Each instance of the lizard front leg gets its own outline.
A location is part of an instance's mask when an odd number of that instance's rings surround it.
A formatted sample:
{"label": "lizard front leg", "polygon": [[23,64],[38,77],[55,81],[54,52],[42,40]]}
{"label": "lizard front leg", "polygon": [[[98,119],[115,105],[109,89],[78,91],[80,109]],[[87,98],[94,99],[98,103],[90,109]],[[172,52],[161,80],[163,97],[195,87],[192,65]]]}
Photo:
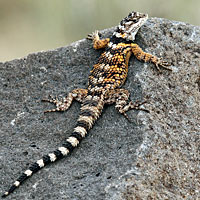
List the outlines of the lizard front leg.
{"label": "lizard front leg", "polygon": [[168,68],[169,64],[165,61],[162,60],[162,58],[159,58],[151,54],[145,52],[136,44],[132,43],[131,45],[132,51],[136,58],[139,60],[146,62],[150,62],[154,63],[158,71],[160,72],[160,66],[168,70],[172,71],[172,69]]}
{"label": "lizard front leg", "polygon": [[87,89],[73,89],[75,90],[71,90],[73,91],[69,93],[66,97],[58,99],[60,98],[56,97],[54,98],[50,96],[50,99],[42,99],[42,101],[44,101],[52,103],[56,105],[56,108],[54,109],[44,111],[45,113],[50,112],[61,111],[65,111],[69,108],[73,101],[74,100],[78,101],[79,102],[83,102],[83,101],[87,95],[88,91]]}
{"label": "lizard front leg", "polygon": [[99,34],[97,30],[91,34],[90,33],[87,37],[87,39],[89,39],[93,41],[93,47],[94,49],[98,49],[105,48],[109,42],[110,40],[109,38],[101,39],[99,38]]}

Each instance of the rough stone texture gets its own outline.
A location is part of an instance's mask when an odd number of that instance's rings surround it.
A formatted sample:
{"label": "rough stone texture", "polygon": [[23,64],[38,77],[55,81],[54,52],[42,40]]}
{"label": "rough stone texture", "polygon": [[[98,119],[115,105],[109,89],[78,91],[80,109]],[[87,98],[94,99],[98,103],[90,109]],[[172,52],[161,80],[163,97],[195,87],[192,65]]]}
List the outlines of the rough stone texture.
{"label": "rough stone texture", "polygon": [[[11,195],[6,199],[44,200],[42,199],[99,200],[107,199],[116,200],[125,199],[129,200],[136,199],[200,199],[199,189],[200,185],[199,159],[200,155],[200,67],[200,28],[183,23],[156,18],[152,18],[140,29],[135,42],[148,52],[163,57],[172,64],[173,72],[164,71],[160,75],[151,64],[145,64],[131,57],[128,78],[124,87],[131,92],[131,100],[141,99],[145,96],[149,96],[149,102],[144,106],[149,109],[150,113],[131,111],[129,113],[134,123],[129,123],[125,118],[117,113],[113,106],[105,107],[104,112],[86,138],[76,150],[70,156],[43,169],[32,177]],[[92,66],[97,60],[102,50],[96,51],[92,49],[91,42],[84,39],[74,43],[69,46],[50,51],[31,54],[24,58],[0,64],[0,108],[0,192],[5,191],[8,187],[29,164],[55,148],[63,140],[71,133],[78,115],[80,106],[76,101],[66,113],[49,113],[44,116],[43,111],[54,106],[43,102],[39,101],[50,94],[57,95],[63,95],[75,88],[85,88],[87,84],[87,77]],[[102,31],[104,36],[110,36],[113,29]]]}

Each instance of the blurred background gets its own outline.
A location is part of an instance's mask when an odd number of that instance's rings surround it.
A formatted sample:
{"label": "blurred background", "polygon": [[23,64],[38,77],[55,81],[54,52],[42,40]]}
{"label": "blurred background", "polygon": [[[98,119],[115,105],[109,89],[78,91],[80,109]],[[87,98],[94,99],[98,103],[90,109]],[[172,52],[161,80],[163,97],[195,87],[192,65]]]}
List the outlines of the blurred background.
{"label": "blurred background", "polygon": [[44,50],[53,49],[61,46],[65,46],[72,42],[86,37],[88,33],[90,33],[95,30],[99,30],[118,25],[119,21],[131,11],[136,11],[148,13],[150,17],[160,17],[172,20],[186,22],[195,25],[200,25],[200,0],[119,0],[41,0],[0,0],[0,62],[6,61],[25,56],[30,53]]}

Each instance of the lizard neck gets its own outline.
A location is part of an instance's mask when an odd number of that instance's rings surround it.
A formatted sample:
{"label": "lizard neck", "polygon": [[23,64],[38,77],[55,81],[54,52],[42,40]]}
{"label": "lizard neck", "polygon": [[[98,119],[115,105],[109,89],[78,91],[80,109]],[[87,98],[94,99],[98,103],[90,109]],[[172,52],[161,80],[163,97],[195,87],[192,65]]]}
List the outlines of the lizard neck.
{"label": "lizard neck", "polygon": [[115,44],[121,43],[128,44],[129,44],[133,41],[129,41],[125,39],[116,37],[115,35],[112,35],[110,39],[110,43],[111,42]]}

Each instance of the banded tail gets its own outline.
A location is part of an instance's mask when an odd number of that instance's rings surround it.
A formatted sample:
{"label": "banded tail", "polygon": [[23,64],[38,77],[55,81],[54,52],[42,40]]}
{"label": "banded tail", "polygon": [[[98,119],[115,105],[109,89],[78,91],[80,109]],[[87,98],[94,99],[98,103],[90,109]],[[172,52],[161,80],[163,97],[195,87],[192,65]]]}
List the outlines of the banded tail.
{"label": "banded tail", "polygon": [[73,131],[73,132],[66,140],[63,144],[54,151],[44,156],[39,160],[38,160],[34,163],[25,171],[20,176],[9,189],[9,190],[2,195],[3,198],[7,196],[11,193],[17,188],[27,179],[35,173],[47,165],[60,159],[72,152],[74,148],[78,146],[78,145],[86,135],[90,128],[91,129],[94,123],[100,115],[101,115],[104,104],[103,97],[101,98],[97,96],[93,96],[89,95],[90,96],[87,96],[81,107],[81,113],[77,121],[77,124]]}

